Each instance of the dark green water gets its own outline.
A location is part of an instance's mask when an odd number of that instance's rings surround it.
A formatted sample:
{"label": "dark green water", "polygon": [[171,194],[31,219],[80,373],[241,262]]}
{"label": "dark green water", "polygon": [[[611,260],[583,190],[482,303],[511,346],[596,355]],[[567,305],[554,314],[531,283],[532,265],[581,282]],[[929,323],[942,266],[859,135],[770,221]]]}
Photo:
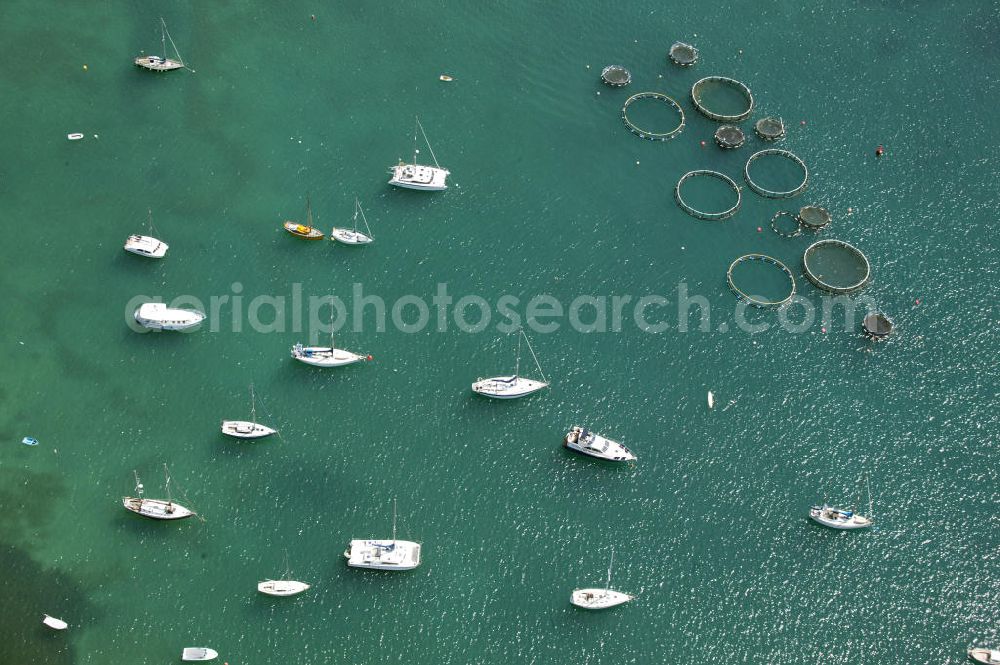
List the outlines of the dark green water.
{"label": "dark green water", "polygon": [[[0,409],[0,553],[8,579],[0,627],[0,663],[156,663],[176,661],[183,646],[213,646],[230,665],[260,663],[959,663],[970,645],[999,643],[997,509],[997,285],[995,115],[1000,19],[995,2],[690,3],[423,3],[419,4],[63,3],[8,1],[1,6],[0,199],[4,213]],[[327,372],[292,363],[287,349],[308,334],[293,327],[292,294],[341,296],[351,313],[353,284],[391,304],[403,296],[478,295],[490,302],[549,294],[568,308],[577,296],[661,296],[638,326],[628,306],[619,332],[578,332],[563,316],[557,331],[530,335],[552,389],[529,399],[497,404],[471,395],[471,381],[512,369],[514,344],[490,323],[480,334],[429,325],[419,332],[377,328],[372,306],[337,334],[337,346],[373,354],[375,362]],[[768,229],[773,212],[813,203],[830,208],[835,220],[823,234],[862,248],[873,263],[873,283],[856,301],[875,303],[896,321],[898,334],[872,351],[838,305],[824,326],[821,294],[800,277],[802,251],[817,237],[782,238]],[[810,166],[810,188],[792,201],[766,201],[744,187],[742,210],[724,223],[694,220],[673,203],[673,185],[689,169],[716,169],[739,181],[748,155],[767,146],[752,135],[752,122],[766,114],[784,117],[790,135],[782,144]],[[793,267],[805,302],[781,312],[749,312],[744,330],[724,273],[735,256],[766,253]],[[177,335],[134,333],[126,323],[137,296],[243,297],[240,332],[231,325],[233,301],[222,305],[220,330]],[[711,143],[715,125],[692,109],[689,87],[712,73],[745,81],[758,101],[744,149],[722,152]],[[424,542],[424,564],[411,574],[389,575],[347,570],[341,553],[350,537],[389,536],[392,497],[399,501],[400,536]],[[664,92],[683,104],[688,127],[671,143],[645,142],[627,132],[619,117],[623,100],[642,89]],[[396,190],[385,185],[387,167],[412,150],[413,115],[419,114],[452,187],[439,195]],[[163,462],[206,522],[156,523],[130,515],[119,505],[138,469],[151,497],[161,492]],[[301,218],[307,191],[320,228],[349,223],[355,195],[364,206],[377,242],[363,249],[297,241],[279,230],[282,219]],[[821,498],[853,503],[863,472],[872,473],[876,529],[840,534],[809,523],[806,509]],[[635,468],[610,468],[563,452],[560,438],[576,422],[621,440],[640,456]],[[614,587],[639,595],[630,605],[590,615],[568,605],[572,588],[603,584],[611,545],[615,545]],[[259,419],[280,428],[282,437],[243,445],[218,434],[219,419],[247,417],[249,383],[260,394]],[[151,74],[131,65],[139,50],[158,50],[161,14],[192,72]],[[171,250],[161,263],[124,254],[121,243],[143,227],[147,207]],[[295,576],[315,586],[292,600],[257,595],[256,582],[281,572],[286,548]],[[259,295],[287,298],[282,332],[253,331],[246,310]],[[697,44],[702,59],[690,70],[669,66],[665,54],[675,39]],[[613,62],[631,69],[633,85],[613,91],[599,84],[600,68]],[[45,611],[72,624],[66,633],[48,633],[39,623]],[[716,209],[728,207],[732,192],[720,189]]]}

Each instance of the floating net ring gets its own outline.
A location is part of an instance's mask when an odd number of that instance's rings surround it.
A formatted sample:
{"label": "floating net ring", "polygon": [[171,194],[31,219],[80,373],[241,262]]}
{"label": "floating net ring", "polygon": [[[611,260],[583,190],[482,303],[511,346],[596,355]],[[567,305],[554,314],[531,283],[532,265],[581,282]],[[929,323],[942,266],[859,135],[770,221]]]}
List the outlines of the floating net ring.
{"label": "floating net ring", "polygon": [[[770,225],[773,231],[777,234],[784,237],[791,238],[801,235],[802,229],[799,222],[799,218],[792,213],[787,211],[778,211],[771,219]],[[778,220],[783,217],[787,217],[792,220],[795,225],[794,231],[787,231],[778,227]]]}
{"label": "floating net ring", "polygon": [[746,137],[742,129],[734,125],[722,125],[715,132],[714,137],[717,144],[724,149],[733,149],[741,147],[745,142]]}
{"label": "floating net ring", "polygon": [[609,65],[604,68],[601,73],[601,78],[604,83],[612,87],[623,87],[627,85],[631,82],[631,74],[625,67],[618,65]]}
{"label": "floating net ring", "polygon": [[[727,271],[727,281],[730,288],[737,297],[751,305],[760,308],[778,308],[790,302],[796,294],[796,283],[793,275],[786,265],[774,258],[763,254],[748,254],[739,257],[732,262]],[[733,269],[740,264],[752,261],[759,261],[773,265],[783,272],[788,279],[790,287],[787,296],[779,300],[771,301],[747,294],[735,284],[733,277]]]}
{"label": "floating net ring", "polygon": [[692,66],[698,60],[699,52],[697,48],[692,45],[682,42],[676,42],[671,47],[669,51],[669,59],[675,64],[686,67]]}
{"label": "floating net ring", "polygon": [[894,325],[891,319],[881,312],[875,311],[870,311],[863,320],[862,327],[865,335],[874,341],[881,341],[888,337],[894,328]]}
{"label": "floating net ring", "polygon": [[[839,240],[828,239],[815,242],[807,248],[803,255],[803,261],[805,276],[818,288],[836,294],[846,294],[859,290],[867,284],[870,277],[870,264],[866,256],[859,250],[846,242]],[[817,264],[817,255],[836,251],[853,260],[856,265],[855,275],[844,278],[841,283],[834,283],[835,278],[823,273],[823,267]]]}
{"label": "floating net ring", "polygon": [[782,119],[774,117],[766,117],[759,120],[755,123],[755,133],[762,139],[768,141],[776,141],[785,137],[785,127]]}
{"label": "floating net ring", "polygon": [[824,228],[830,224],[832,220],[832,214],[826,209],[819,206],[805,206],[800,209],[798,219],[801,225],[813,231],[818,231]]}
{"label": "floating net ring", "polygon": [[[675,197],[679,206],[690,215],[699,219],[708,220],[723,220],[732,216],[739,210],[742,200],[740,188],[731,178],[720,172],[709,170],[695,170],[684,174],[680,179],[675,187]],[[729,208],[720,212],[706,212],[695,209],[685,202],[681,194],[681,187],[688,179],[699,176],[705,176],[717,178],[728,184],[736,194],[736,203]]]}
{"label": "floating net ring", "polygon": [[[805,190],[808,184],[808,170],[804,162],[792,152],[785,150],[772,148],[760,151],[752,155],[746,163],[744,171],[745,180],[752,190],[758,194],[767,198],[791,198]],[[796,163],[803,171],[803,179],[797,187],[786,191],[775,191],[766,189],[754,182],[750,176],[750,166],[756,159],[768,155],[774,155],[789,159]]]}
{"label": "floating net ring", "polygon": [[[622,109],[621,116],[625,125],[632,133],[641,138],[649,140],[666,141],[674,138],[683,131],[685,124],[685,118],[683,110],[677,102],[665,94],[654,92],[642,92],[631,96],[626,101]],[[641,99],[655,99],[661,101],[677,111],[679,119],[678,125],[668,132],[661,133],[653,132],[639,128],[628,117],[627,111],[631,103]]]}
{"label": "floating net ring", "polygon": [[[746,119],[751,115],[754,105],[754,101],[750,89],[743,83],[732,78],[717,76],[710,76],[699,80],[692,86],[691,95],[695,108],[708,118],[721,122],[739,122]],[[733,87],[741,93],[746,100],[747,108],[740,113],[731,115],[716,113],[706,108],[701,101],[701,93],[704,86],[712,83],[721,84]]]}

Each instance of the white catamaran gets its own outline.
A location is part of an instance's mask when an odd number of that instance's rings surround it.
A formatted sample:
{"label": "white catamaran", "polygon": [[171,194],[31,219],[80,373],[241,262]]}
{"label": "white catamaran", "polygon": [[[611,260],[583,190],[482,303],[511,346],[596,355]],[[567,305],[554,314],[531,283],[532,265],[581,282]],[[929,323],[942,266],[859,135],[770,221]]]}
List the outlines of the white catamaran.
{"label": "white catamaran", "polygon": [[866,473],[866,481],[868,493],[868,516],[857,515],[854,508],[846,509],[830,506],[826,502],[821,506],[813,506],[809,512],[809,517],[821,525],[840,530],[850,530],[871,527],[874,521],[872,498],[870,484],[870,479]]}
{"label": "white catamaran", "polygon": [[[421,124],[417,117],[414,135],[414,153],[413,162],[408,164],[401,160],[397,164],[389,169],[392,176],[388,183],[395,186],[404,188],[429,191],[439,191],[447,189],[446,178],[451,172],[439,165]],[[417,129],[423,137],[432,156],[435,166],[421,165],[417,163],[419,152],[417,140]]]}
{"label": "white catamaran", "polygon": [[[487,397],[501,399],[512,399],[529,395],[549,386],[537,358],[523,329],[521,329],[518,344],[515,371],[513,375],[478,379],[472,386],[472,390],[476,393]],[[542,380],[528,379],[519,375],[519,369],[522,337],[527,345],[535,362]]]}
{"label": "white catamaran", "polygon": [[393,523],[392,540],[383,539],[351,540],[348,548],[344,553],[348,566],[352,567],[385,570],[410,570],[415,568],[420,564],[421,552],[421,544],[416,542],[400,540],[396,540],[396,500],[393,499]]}
{"label": "white catamaran", "polygon": [[[356,246],[370,244],[373,240],[372,234],[358,199],[356,197],[353,221],[353,229],[340,228],[334,227],[331,231],[330,236],[331,240],[345,244]],[[358,231],[357,226],[357,221],[359,212],[364,223],[367,234]]]}
{"label": "white catamaran", "polygon": [[[163,258],[169,248],[167,244],[154,237],[140,234],[133,234],[128,237],[124,246],[125,251],[141,256],[152,258]],[[147,226],[152,233],[153,231],[151,212],[149,208],[148,213]]]}
{"label": "white catamaran", "polygon": [[[137,56],[134,60],[134,64],[148,70],[160,72],[169,71],[178,69],[187,68],[180,55],[175,44],[170,36],[163,18],[161,18],[161,45],[163,56],[153,55],[143,55]],[[175,52],[176,59],[171,59],[166,57],[166,49],[165,45],[168,38]]]}
{"label": "white catamaran", "polygon": [[607,587],[602,589],[596,588],[575,589],[571,595],[571,603],[578,607],[591,610],[604,609],[623,604],[632,600],[635,596],[611,589],[611,578],[614,552],[612,548],[607,578]]}
{"label": "white catamaran", "polygon": [[275,429],[256,422],[255,401],[255,395],[252,383],[250,387],[251,399],[251,415],[249,421],[227,420],[223,420],[221,426],[222,433],[236,438],[245,439],[255,439],[265,437],[276,433]]}
{"label": "white catamaran", "polygon": [[123,497],[123,506],[128,510],[139,515],[153,519],[166,520],[177,520],[195,515],[194,511],[172,501],[169,471],[164,463],[166,500],[144,498],[144,487],[135,471],[136,497]]}

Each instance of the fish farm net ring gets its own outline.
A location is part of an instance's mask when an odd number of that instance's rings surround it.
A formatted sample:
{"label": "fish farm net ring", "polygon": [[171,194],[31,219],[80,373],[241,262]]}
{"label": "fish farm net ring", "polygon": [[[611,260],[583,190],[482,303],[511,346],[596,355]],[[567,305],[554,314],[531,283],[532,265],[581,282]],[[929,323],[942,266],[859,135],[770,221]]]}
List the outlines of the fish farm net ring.
{"label": "fish farm net ring", "polygon": [[631,82],[631,74],[627,69],[619,65],[609,65],[602,70],[601,77],[604,83],[612,87],[623,87]]}
{"label": "fish farm net ring", "polygon": [[[685,124],[685,118],[683,110],[676,101],[664,94],[653,92],[642,92],[629,97],[622,108],[621,117],[629,131],[643,139],[651,140],[666,141],[674,138],[683,131]],[[677,112],[679,119],[678,124],[668,132],[654,132],[640,128],[629,119],[628,114],[629,106],[641,99],[653,99],[662,102]]]}
{"label": "fish farm net ring", "polygon": [[[711,76],[699,80],[692,86],[691,96],[696,109],[708,118],[721,122],[735,123],[746,119],[751,115],[754,105],[754,101],[750,89],[743,83],[731,78],[718,76]],[[724,90],[734,91],[736,96],[742,97],[746,108],[737,112],[724,113],[708,109],[703,102],[704,95],[710,92]]]}
{"label": "fish farm net ring", "polygon": [[[780,236],[791,238],[799,236],[802,232],[799,220],[793,213],[786,211],[778,211],[772,218],[770,224],[773,231]],[[792,220],[795,226],[793,231],[789,231],[779,228],[778,221],[781,217],[786,217]]]}
{"label": "fish farm net ring", "polygon": [[[707,220],[723,220],[732,216],[740,209],[742,198],[740,189],[734,181],[726,175],[716,171],[708,170],[695,170],[683,175],[675,187],[675,197],[679,206],[690,215],[697,218]],[[729,185],[736,194],[736,201],[731,207],[720,212],[705,212],[692,207],[683,198],[681,194],[682,185],[688,180],[699,176],[706,176],[719,179]]]}
{"label": "fish farm net ring", "polygon": [[894,326],[893,322],[881,312],[874,311],[868,313],[863,320],[862,324],[865,335],[875,341],[880,341],[885,339],[891,333]]}
{"label": "fish farm net ring", "polygon": [[[805,190],[808,184],[808,170],[804,162],[792,152],[779,149],[766,149],[753,154],[748,160],[744,169],[745,180],[750,188],[758,194],[767,198],[791,198]],[[794,188],[783,191],[770,190],[761,186],[750,177],[750,165],[759,158],[770,155],[782,157],[795,163],[802,171],[802,182]]]}
{"label": "fish farm net ring", "polygon": [[759,120],[755,123],[755,133],[762,139],[768,141],[776,141],[785,137],[785,128],[782,118],[766,117]]}
{"label": "fish farm net ring", "polygon": [[741,147],[745,142],[745,135],[741,128],[734,125],[722,125],[715,132],[714,137],[717,144],[724,149],[733,149]]}
{"label": "fish farm net ring", "polygon": [[[764,254],[748,254],[739,257],[732,262],[727,271],[727,281],[730,288],[738,298],[755,307],[761,308],[780,307],[791,301],[796,293],[796,283],[793,275],[786,265],[780,261]],[[736,285],[733,276],[734,269],[739,265],[748,262],[759,262],[772,265],[779,269],[787,278],[789,285],[789,292],[784,298],[773,300],[768,300],[758,296],[750,295]]]}
{"label": "fish farm net ring", "polygon": [[829,225],[832,220],[832,215],[827,209],[817,206],[805,206],[800,209],[798,217],[799,222],[805,227],[814,231],[818,231]]}
{"label": "fish farm net ring", "polygon": [[693,65],[697,61],[699,54],[698,49],[691,45],[683,42],[676,42],[671,47],[669,51],[669,59],[675,64],[686,67]]}
{"label": "fish farm net ring", "polygon": [[803,255],[803,260],[805,275],[817,288],[836,294],[846,294],[861,289],[867,284],[870,277],[870,264],[866,256],[858,249],[843,241],[830,239],[818,241],[807,248]]}

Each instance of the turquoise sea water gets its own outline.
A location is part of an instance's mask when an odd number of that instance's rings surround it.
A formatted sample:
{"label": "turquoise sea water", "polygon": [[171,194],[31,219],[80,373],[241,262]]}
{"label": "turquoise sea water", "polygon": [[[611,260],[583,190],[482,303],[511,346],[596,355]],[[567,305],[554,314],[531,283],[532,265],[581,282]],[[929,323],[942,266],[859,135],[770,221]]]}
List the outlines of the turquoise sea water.
{"label": "turquoise sea water", "polygon": [[[0,72],[3,332],[0,348],[0,555],[5,573],[0,650],[1,663],[155,663],[176,661],[184,646],[211,646],[231,665],[261,663],[959,663],[971,645],[999,644],[997,255],[995,150],[999,12],[990,2],[558,3],[66,3],[9,1],[0,6],[5,65]],[[373,354],[375,361],[333,372],[293,364],[287,349],[308,334],[293,328],[291,296],[337,295],[352,309],[354,284],[391,305],[403,296],[478,295],[490,302],[549,294],[567,307],[578,296],[664,296],[669,304],[647,309],[657,335],[636,325],[628,306],[619,332],[578,332],[563,318],[557,331],[530,335],[552,389],[522,401],[495,404],[470,394],[472,380],[512,370],[514,341],[497,330],[498,313],[481,333],[427,329],[378,331],[373,305],[336,335],[338,346]],[[864,250],[874,266],[867,297],[895,319],[898,334],[874,350],[840,314],[802,323],[804,307],[745,315],[768,330],[741,330],[724,271],[737,255],[760,251],[788,264],[806,301],[820,308],[822,295],[800,276],[802,252],[817,236],[782,238],[769,230],[771,215],[811,203],[828,206],[835,220],[820,238],[840,238]],[[810,166],[810,189],[792,201],[766,201],[744,187],[742,209],[727,222],[699,222],[677,209],[672,187],[690,169],[717,169],[742,184],[743,164],[762,144],[751,125],[765,114],[784,117],[790,135],[782,144]],[[126,324],[133,297],[196,298],[285,296],[284,331],[233,330],[233,300],[221,305],[221,329],[179,335],[134,333]],[[747,82],[757,101],[744,149],[722,152],[689,100],[691,84],[713,73]],[[423,566],[394,576],[346,569],[341,552],[352,537],[389,537],[392,498],[399,502],[399,534],[424,543]],[[682,103],[688,126],[674,142],[645,142],[627,132],[618,116],[625,98],[642,90],[662,91]],[[386,168],[412,151],[413,115],[419,115],[452,187],[437,195],[386,186]],[[162,463],[204,519],[172,524],[141,520],[120,508],[138,470],[150,496],[162,495]],[[282,219],[302,219],[307,192],[320,228],[347,223],[359,196],[377,242],[362,249],[298,241],[279,230]],[[806,520],[808,506],[823,499],[852,503],[870,471],[877,528],[863,534],[830,532]],[[585,424],[630,446],[640,457],[636,467],[610,467],[565,453],[560,439],[571,424]],[[601,585],[615,545],[614,587],[639,595],[632,604],[599,614],[576,610],[567,602],[572,588]],[[218,434],[219,420],[248,416],[248,384],[256,387],[260,419],[281,429],[281,437],[242,445]],[[160,15],[194,72],[152,74],[130,64],[140,49],[158,51]],[[147,207],[171,250],[161,263],[124,254],[122,241],[143,228]],[[255,593],[256,582],[281,573],[286,549],[294,576],[315,585],[299,598],[271,599]],[[666,51],[675,39],[698,45],[702,60],[689,70],[667,64]],[[601,86],[598,72],[612,62],[630,68],[634,82],[622,91]],[[691,195],[726,208],[733,193],[711,181]],[[762,161],[759,176],[780,184],[797,173]],[[40,626],[43,612],[70,622],[64,634]],[[704,298],[680,316],[681,292]],[[763,273],[757,288],[781,288]]]}

